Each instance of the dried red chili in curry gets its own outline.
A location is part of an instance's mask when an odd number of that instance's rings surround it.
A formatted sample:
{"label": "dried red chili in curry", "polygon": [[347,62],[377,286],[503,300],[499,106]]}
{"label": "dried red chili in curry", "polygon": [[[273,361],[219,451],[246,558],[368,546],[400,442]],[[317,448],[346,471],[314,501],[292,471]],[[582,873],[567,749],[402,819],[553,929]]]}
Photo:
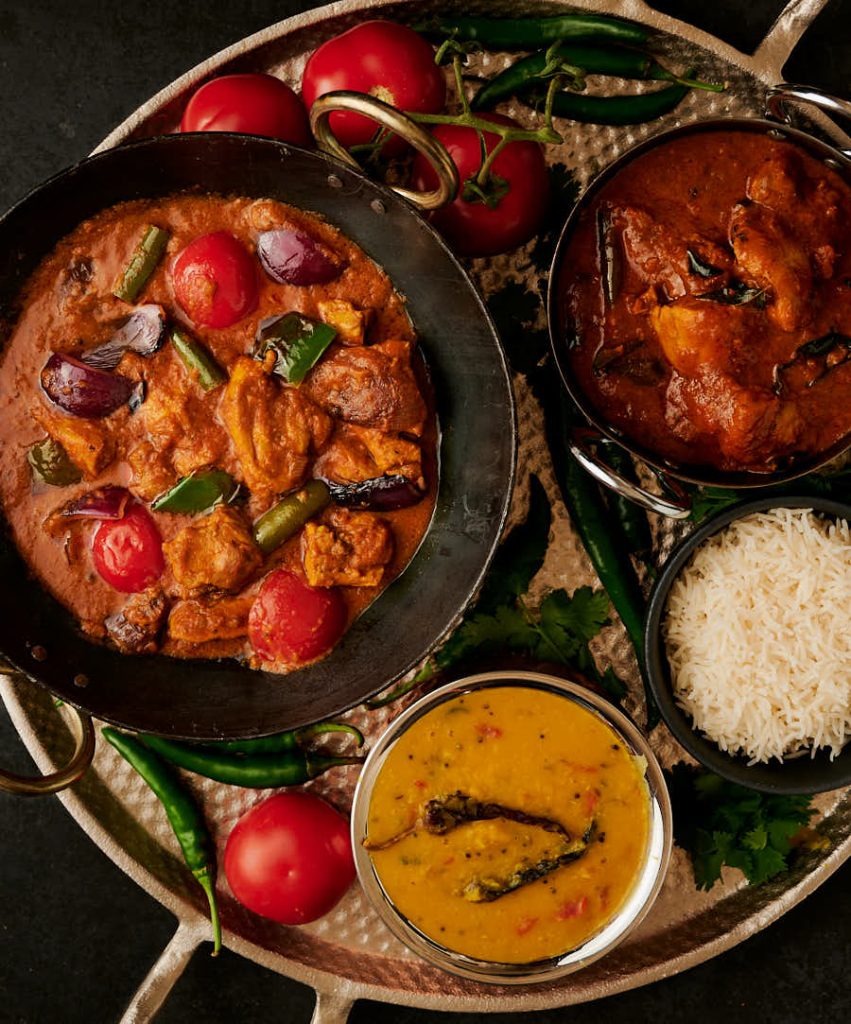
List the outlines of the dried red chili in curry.
{"label": "dried red chili in curry", "polygon": [[724,470],[770,472],[797,456],[814,456],[829,449],[851,430],[851,189],[839,174],[793,144],[754,132],[711,130],[678,137],[635,158],[602,187],[580,217],[563,258],[559,287],[560,316],[571,367],[581,389],[604,420],[645,448],[680,465],[709,466]]}
{"label": "dried red chili in curry", "polygon": [[[404,305],[386,274],[339,231],[310,214],[271,200],[186,195],[120,204],[79,225],[37,269],[21,297],[21,312],[0,366],[0,497],[18,547],[39,579],[78,618],[85,633],[127,651],[198,657],[248,656],[260,664],[247,639],[249,613],[263,581],[274,570],[285,568],[313,587],[334,588],[345,603],[347,626],[407,564],[428,526],[436,489],[436,426],[426,373]],[[191,242],[227,233],[229,260],[239,256],[239,274],[229,280],[228,317],[239,316],[225,328],[193,323],[175,291],[174,265]],[[336,268],[333,279],[298,285],[269,276],[255,254],[263,232],[293,232]],[[122,578],[130,595],[109,584],[103,566],[125,557],[128,531],[108,527],[140,507],[162,542],[153,585],[144,570]],[[319,502],[311,484],[310,522],[275,548],[281,524],[273,519],[258,536],[254,524],[288,493],[296,503],[310,480],[327,480],[330,493]],[[216,275],[205,281],[203,268],[193,281],[217,310]],[[144,279],[133,304],[118,297],[140,267]],[[93,559],[92,543],[101,525],[114,544]],[[237,246],[249,257],[256,277],[256,303],[250,278]],[[192,515],[185,510],[214,499],[219,503]],[[284,318],[289,335],[277,333],[272,318]],[[265,665],[285,672],[292,664]]]}

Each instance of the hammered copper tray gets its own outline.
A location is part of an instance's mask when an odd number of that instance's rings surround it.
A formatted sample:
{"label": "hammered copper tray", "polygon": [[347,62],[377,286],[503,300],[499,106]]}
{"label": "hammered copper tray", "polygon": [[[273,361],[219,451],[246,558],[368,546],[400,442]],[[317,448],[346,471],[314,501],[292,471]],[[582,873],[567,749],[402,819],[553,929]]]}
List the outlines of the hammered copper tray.
{"label": "hammered copper tray", "polygon": [[[234,901],[223,878],[218,882],[227,947],[314,988],[318,996],[314,1024],[342,1024],[354,1000],[362,998],[450,1011],[531,1011],[583,1002],[667,977],[716,955],[757,932],[813,891],[851,854],[851,789],[820,796],[821,829],[831,841],[829,850],[808,854],[775,881],[751,890],[733,870],[707,894],[695,889],[688,857],[676,850],[659,900],[643,924],[614,953],[559,983],[517,987],[490,986],[449,976],[421,962],[400,945],[371,910],[357,885],[330,915],[304,928],[284,928],[250,914]],[[100,743],[92,771],[72,790],[59,795],[69,812],[107,855],[179,919],[176,934],[150,971],[123,1017],[124,1024],[151,1021],[209,928],[200,892],[187,872],[161,808],[140,778],[105,743]],[[780,81],[789,53],[828,0],[791,0],[752,57],[684,23],[657,13],[638,0],[578,0],[570,8],[616,13],[650,26],[656,33],[651,46],[679,67],[695,63],[706,76],[731,83],[727,94],[692,92],[674,113],[654,123],[625,128],[573,126],[551,158],[570,167],[580,186],[633,143],[656,132],[701,117],[763,114],[766,88]],[[411,22],[430,11],[454,6],[429,0],[344,0],[269,27],[202,63],[144,104],[103,142],[99,150],[133,138],[174,129],[188,93],[206,76],[228,70],[273,70],[298,88],[306,56],[323,40],[371,15]],[[541,477],[553,504],[554,526],[545,565],[533,584],[534,596],[552,587],[598,584],[560,501],[540,428],[541,411],[521,376],[515,379],[520,433],[519,476],[512,508],[512,523],[524,515],[530,471]],[[1,677],[0,692],[23,741],[41,769],[48,772],[67,757],[72,740],[47,694],[22,680]],[[268,795],[192,778],[221,851],[231,827],[244,811]],[[637,671],[627,637],[619,624],[604,630],[594,652],[632,684],[626,708],[643,718]],[[510,280],[539,285],[526,249],[505,257],[471,262],[472,277],[486,295]],[[525,0],[520,4],[495,1],[464,3],[463,10],[510,14],[560,11],[563,5]],[[338,769],[312,786],[348,808],[355,779],[354,769]],[[683,754],[661,726],[651,740],[664,765],[679,759]],[[349,718],[375,736],[392,712],[352,712]],[[676,537],[672,525],[654,522],[660,560]],[[822,132],[847,146],[848,141],[828,120],[812,117]],[[483,55],[483,65],[500,67],[500,55]]]}

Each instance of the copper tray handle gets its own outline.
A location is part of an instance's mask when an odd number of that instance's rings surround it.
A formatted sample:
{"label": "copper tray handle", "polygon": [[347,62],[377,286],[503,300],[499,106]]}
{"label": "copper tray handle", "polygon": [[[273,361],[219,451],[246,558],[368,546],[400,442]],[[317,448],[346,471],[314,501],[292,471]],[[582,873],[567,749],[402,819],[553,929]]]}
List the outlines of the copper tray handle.
{"label": "copper tray handle", "polygon": [[[851,119],[851,101],[840,98],[815,87],[796,84],[782,83],[768,90],[766,102],[767,114],[784,123],[791,124],[793,119],[788,107],[788,101],[810,104],[827,113]],[[851,158],[851,149],[840,149],[844,155]]]}
{"label": "copper tray handle", "polygon": [[580,466],[605,487],[648,510],[672,519],[683,519],[689,517],[691,510],[691,498],[683,487],[663,473],[651,470],[671,497],[656,494],[623,477],[599,458],[595,450],[595,444],[603,440],[602,435],[589,427],[574,427],[569,440],[568,447]]}
{"label": "copper tray handle", "polygon": [[[71,715],[71,729],[75,742],[75,750],[70,760],[63,768],[40,777],[28,777],[0,770],[0,790],[17,795],[34,796],[54,794],[72,785],[81,779],[91,765],[95,751],[95,731],[89,716],[70,705],[66,705]],[[0,659],[0,672],[5,675],[27,677],[15,668]]]}
{"label": "copper tray handle", "polygon": [[310,124],[320,149],[352,167],[361,170],[359,163],[334,135],[329,123],[330,113],[342,110],[357,113],[367,117],[401,137],[428,160],[438,177],[438,187],[429,193],[394,186],[393,190],[422,211],[434,210],[452,201],[458,193],[459,183],[456,167],[444,146],[428,131],[388,103],[363,93],[345,90],[328,92],[316,100],[310,111]]}

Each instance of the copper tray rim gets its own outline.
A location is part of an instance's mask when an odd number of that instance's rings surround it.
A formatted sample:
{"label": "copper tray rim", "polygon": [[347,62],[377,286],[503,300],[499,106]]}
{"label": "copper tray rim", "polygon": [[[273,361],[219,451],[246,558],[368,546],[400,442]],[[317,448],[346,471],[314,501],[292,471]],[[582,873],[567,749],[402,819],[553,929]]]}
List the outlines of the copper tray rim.
{"label": "copper tray rim", "polygon": [[[436,1010],[462,1012],[528,1012],[588,1002],[668,978],[725,952],[763,929],[811,894],[851,856],[851,831],[816,867],[726,931],[708,937],[660,962],[624,974],[583,984],[581,972],[557,988],[515,988],[510,995],[495,994],[482,984],[480,993],[443,995],[403,989],[347,978],[268,950],[233,933],[225,934],[225,945],[234,952],[315,989],[318,997],[313,1024],[343,1024],[355,999],[364,999]],[[200,943],[207,938],[208,920],[124,850],[78,793],[69,789],[58,795],[65,808],[98,847],[131,878],[178,918],[178,930],[143,982],[122,1019],[122,1024],[140,1024],[153,1018]],[[775,85],[793,48],[829,0],[789,0],[752,56],[741,52],[723,41],[678,19],[659,13],[640,0],[576,0],[571,4],[551,3],[550,8],[584,9],[625,17],[703,48],[756,77],[766,85]],[[339,0],[275,23],[217,52],[162,88],[117,126],[92,152],[96,153],[132,139],[154,114],[225,65],[291,33],[345,15],[413,7],[419,0]],[[56,765],[34,728],[27,706],[32,688],[0,675],[0,694],[18,734],[42,771],[51,771]],[[832,121],[817,112],[811,118],[832,138],[842,142],[846,138]]]}

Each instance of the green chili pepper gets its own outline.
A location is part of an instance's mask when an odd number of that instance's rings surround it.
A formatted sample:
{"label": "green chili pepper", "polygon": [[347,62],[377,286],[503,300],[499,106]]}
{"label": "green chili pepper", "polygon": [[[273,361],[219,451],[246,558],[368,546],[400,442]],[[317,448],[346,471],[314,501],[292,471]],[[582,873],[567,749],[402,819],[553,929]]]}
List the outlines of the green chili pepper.
{"label": "green chili pepper", "polygon": [[264,513],[254,524],[253,531],[255,542],[264,554],[268,554],[279,546],[299,529],[311,518],[327,506],[331,501],[330,490],[322,480],[312,480],[296,492],[286,496]]}
{"label": "green chili pepper", "polygon": [[242,756],[237,753],[212,750],[147,735],[143,738],[145,744],[172,764],[199,775],[221,782],[246,788],[273,788],[303,784],[333,767],[361,763],[364,758],[316,755],[297,749],[274,754],[262,753],[251,756]]}
{"label": "green chili pepper", "polygon": [[336,330],[329,324],[311,319],[295,311],[269,321],[259,332],[254,354],[262,362],[270,351],[276,356],[273,371],[290,384],[299,385],[337,335]]}
{"label": "green chili pepper", "polygon": [[726,87],[693,79],[680,78],[654,60],[649,54],[636,50],[564,44],[560,44],[514,62],[477,92],[470,104],[472,110],[487,110],[508,97],[521,95],[540,83],[542,76],[557,73],[559,65],[566,65],[569,73],[578,71],[628,79],[665,81],[718,93]]}
{"label": "green chili pepper", "polygon": [[[607,504],[620,526],[629,552],[641,560],[646,562],[652,549],[652,540],[646,512],[634,502],[610,490],[606,495]],[[619,446],[609,444],[600,447],[600,457],[617,473],[633,483],[638,483],[634,465],[629,455]]]}
{"label": "green chili pepper", "polygon": [[328,733],[347,733],[355,738],[357,747],[361,747],[364,742],[363,734],[355,727],[346,723],[329,721],[319,723],[296,730],[254,739],[222,741],[209,745],[209,748],[220,751],[250,755],[255,754],[270,754],[296,750],[316,736]]}
{"label": "green chili pepper", "polygon": [[170,232],[150,224],[145,230],[126,268],[115,284],[113,294],[127,303],[134,303],[159,263],[170,238]]}
{"label": "green chili pepper", "polygon": [[180,358],[187,370],[196,375],[198,382],[205,391],[209,391],[227,381],[227,374],[218,364],[206,348],[186,333],[178,329],[173,329],[171,337],[171,341]]}
{"label": "green chili pepper", "polygon": [[487,48],[502,50],[523,50],[535,48],[567,38],[577,42],[609,42],[640,46],[648,40],[648,31],[641,26],[612,17],[582,14],[567,14],[552,17],[534,18],[486,18],[471,16],[438,16],[416,27],[428,34],[447,36],[466,41],[475,41]]}
{"label": "green chili pepper", "polygon": [[221,502],[228,503],[236,496],[239,486],[227,472],[220,470],[209,470],[194,473],[182,478],[170,489],[157,497],[151,504],[152,510],[177,513],[192,513],[204,511]]}
{"label": "green chili pepper", "polygon": [[555,473],[567,511],[597,574],[620,618],[634,647],[643,680],[649,728],[659,721],[659,713],[644,676],[644,631],[645,602],[621,532],[613,529],[599,486],[569,452],[569,442],[573,411],[566,397],[560,393],[547,403],[546,429]]}
{"label": "green chili pepper", "polygon": [[431,679],[437,670],[431,664],[427,664],[412,677],[395,685],[386,695],[369,699],[363,703],[366,710],[377,710],[397,701],[409,693],[418,685]]}
{"label": "green chili pepper", "polygon": [[35,443],[27,452],[27,459],[30,465],[33,477],[39,482],[54,486],[66,486],[79,482],[82,478],[81,472],[72,462],[62,445],[51,438]]}
{"label": "green chili pepper", "polygon": [[[602,125],[625,125],[642,123],[654,120],[675,109],[690,90],[689,86],[677,84],[652,92],[635,95],[601,96],[589,96],[568,92],[556,92],[553,101],[553,113],[557,116],[583,123]],[[535,92],[535,104],[543,102],[543,97]]]}
{"label": "green chili pepper", "polygon": [[102,731],[104,737],[139,774],[149,786],[163,805],[189,868],[204,891],[209,903],[214,944],[213,955],[217,955],[221,947],[221,929],[214,887],[215,873],[215,859],[214,846],[200,810],[175,773],[148,747],[133,737],[106,726]]}

